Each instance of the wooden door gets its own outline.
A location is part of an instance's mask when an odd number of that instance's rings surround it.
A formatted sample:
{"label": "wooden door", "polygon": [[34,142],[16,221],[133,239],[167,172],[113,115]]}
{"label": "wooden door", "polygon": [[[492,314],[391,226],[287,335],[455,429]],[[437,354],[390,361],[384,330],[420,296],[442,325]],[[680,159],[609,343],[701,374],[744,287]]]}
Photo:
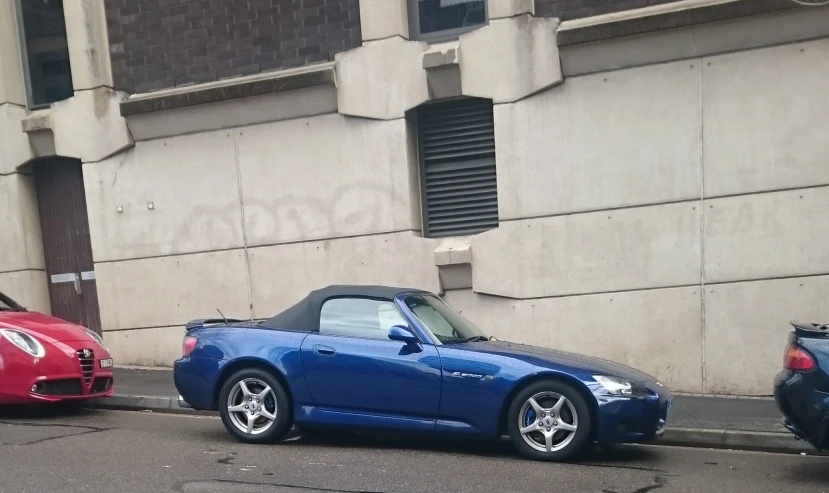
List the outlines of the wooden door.
{"label": "wooden door", "polygon": [[100,334],[101,326],[90,235],[81,162],[75,159],[49,158],[35,163],[34,172],[46,267],[53,316],[84,326]]}

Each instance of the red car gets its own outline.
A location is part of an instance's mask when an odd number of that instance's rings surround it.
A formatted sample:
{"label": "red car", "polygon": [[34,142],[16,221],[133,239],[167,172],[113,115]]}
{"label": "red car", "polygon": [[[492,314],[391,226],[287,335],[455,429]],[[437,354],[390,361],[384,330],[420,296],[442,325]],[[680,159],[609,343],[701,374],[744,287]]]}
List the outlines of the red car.
{"label": "red car", "polygon": [[85,328],[39,313],[28,311],[0,292],[0,404],[33,404],[80,400],[93,398],[108,397],[113,394],[113,361],[100,336]]}

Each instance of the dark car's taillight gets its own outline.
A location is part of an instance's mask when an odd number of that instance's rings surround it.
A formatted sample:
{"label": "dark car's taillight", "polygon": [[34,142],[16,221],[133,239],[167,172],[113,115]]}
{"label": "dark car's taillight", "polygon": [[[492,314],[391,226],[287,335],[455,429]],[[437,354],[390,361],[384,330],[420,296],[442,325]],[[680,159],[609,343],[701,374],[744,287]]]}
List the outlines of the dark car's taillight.
{"label": "dark car's taillight", "polygon": [[784,366],[787,370],[805,372],[813,371],[816,367],[816,362],[812,355],[803,349],[795,345],[789,345],[786,349],[784,359]]}
{"label": "dark car's taillight", "polygon": [[185,357],[189,355],[195,347],[197,341],[196,337],[189,335],[184,337],[182,348],[182,357]]}

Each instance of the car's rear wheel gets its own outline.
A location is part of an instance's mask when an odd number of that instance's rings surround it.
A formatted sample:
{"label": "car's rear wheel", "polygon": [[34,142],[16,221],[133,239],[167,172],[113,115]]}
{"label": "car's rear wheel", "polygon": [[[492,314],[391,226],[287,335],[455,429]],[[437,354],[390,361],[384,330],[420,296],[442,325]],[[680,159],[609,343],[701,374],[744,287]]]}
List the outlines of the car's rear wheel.
{"label": "car's rear wheel", "polygon": [[552,461],[563,461],[571,458],[584,451],[590,437],[591,413],[590,408],[581,393],[572,386],[563,382],[552,380],[533,383],[520,391],[514,399],[509,408],[507,428],[513,444],[522,454],[534,459]]}
{"label": "car's rear wheel", "polygon": [[256,368],[240,370],[229,377],[222,386],[219,398],[219,410],[222,421],[228,431],[241,441],[248,443],[273,443],[285,437],[292,425],[292,411],[287,393],[278,380],[269,372]]}

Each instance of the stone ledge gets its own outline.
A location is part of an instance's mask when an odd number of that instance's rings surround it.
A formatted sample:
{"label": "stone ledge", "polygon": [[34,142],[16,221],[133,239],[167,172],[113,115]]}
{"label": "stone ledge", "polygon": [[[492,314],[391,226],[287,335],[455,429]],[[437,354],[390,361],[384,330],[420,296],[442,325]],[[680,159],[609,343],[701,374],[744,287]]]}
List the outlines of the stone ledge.
{"label": "stone ledge", "polygon": [[459,56],[459,44],[456,40],[452,42],[433,45],[423,54],[423,60],[422,65],[426,70],[459,65],[460,61]]}
{"label": "stone ledge", "polygon": [[439,267],[445,266],[471,263],[471,246],[468,238],[449,238],[441,241],[434,251],[435,259],[435,265]]}
{"label": "stone ledge", "polygon": [[335,85],[335,76],[334,63],[329,62],[308,67],[237,78],[182,88],[170,89],[147,94],[133,95],[120,104],[121,115],[125,117],[134,115],[257,96],[325,85]]}
{"label": "stone ledge", "polygon": [[51,114],[49,109],[35,111],[24,117],[21,121],[21,130],[26,133],[38,132],[39,131],[51,130],[52,128]]}
{"label": "stone ledge", "polygon": [[563,22],[557,32],[558,46],[564,46],[639,34],[687,26],[797,8],[804,8],[789,0],[683,0],[677,2],[610,14]]}

